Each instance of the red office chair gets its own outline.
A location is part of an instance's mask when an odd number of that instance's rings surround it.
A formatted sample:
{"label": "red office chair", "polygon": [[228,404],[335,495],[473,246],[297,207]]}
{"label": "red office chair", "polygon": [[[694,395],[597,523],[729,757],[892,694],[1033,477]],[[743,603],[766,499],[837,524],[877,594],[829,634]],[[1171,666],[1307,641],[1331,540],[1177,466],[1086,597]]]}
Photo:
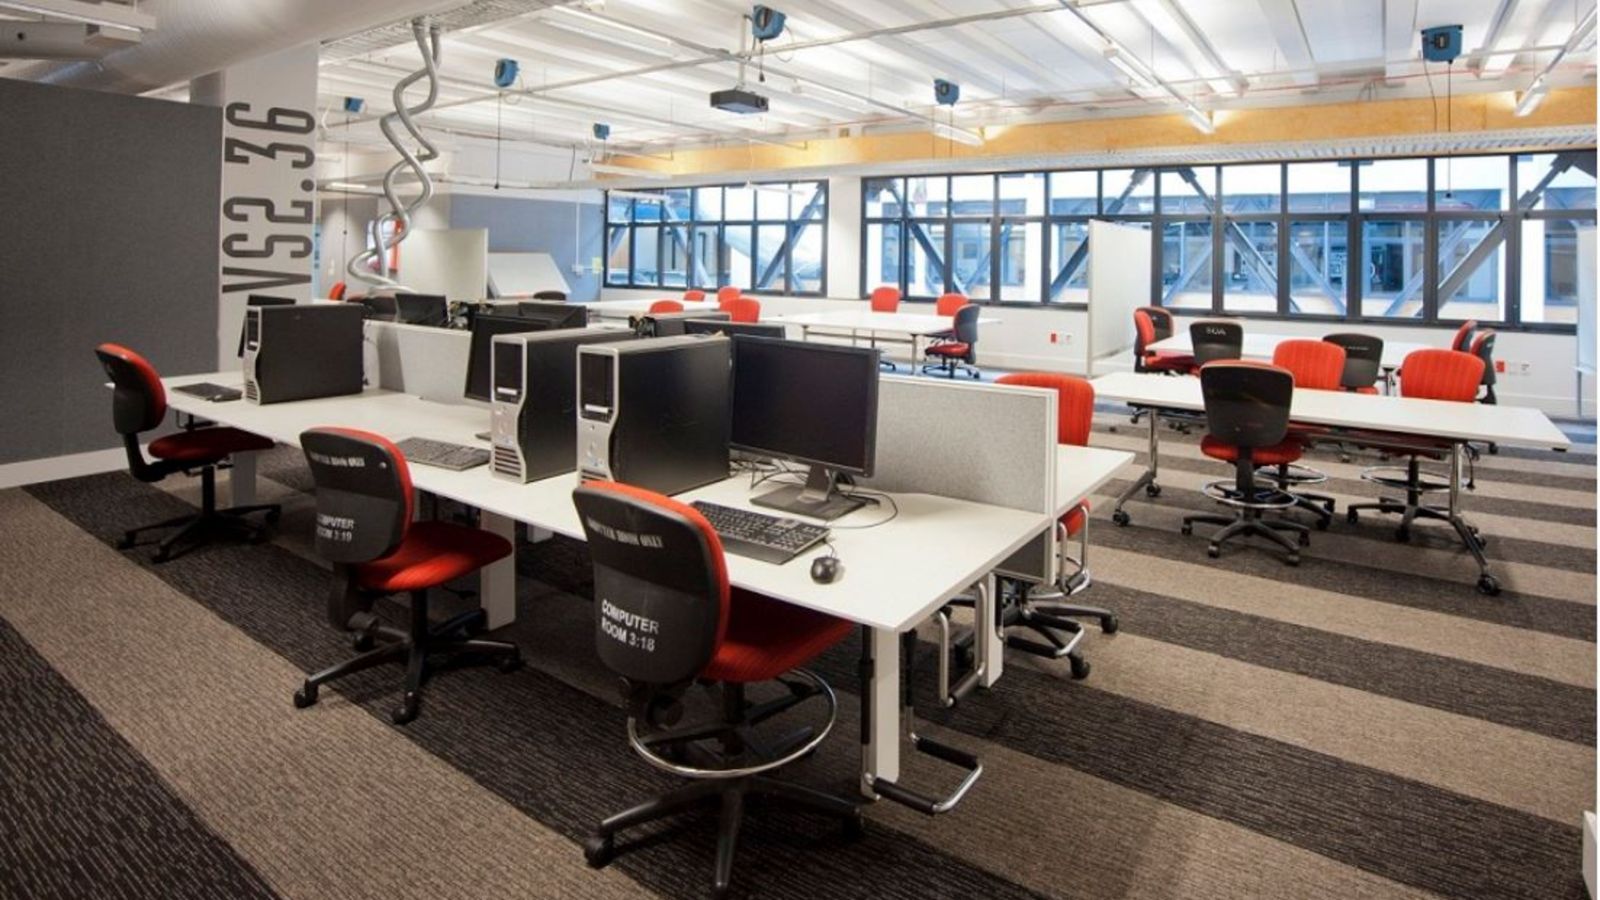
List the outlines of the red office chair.
{"label": "red office chair", "polygon": [[[971,302],[964,294],[950,292],[942,295],[936,300],[935,315],[953,318],[957,311]],[[953,330],[947,330],[929,335],[930,339],[937,341],[947,341],[954,340]]]}
{"label": "red office chair", "polygon": [[982,309],[978,305],[969,303],[958,310],[954,316],[954,325],[950,339],[928,345],[924,351],[926,357],[939,359],[937,364],[923,366],[924,372],[934,369],[946,373],[949,378],[954,379],[958,367],[974,379],[980,378],[980,372],[975,363],[975,349],[978,338],[978,320]]}
{"label": "red office chair", "polygon": [[[653,766],[697,780],[602,821],[583,851],[590,866],[602,867],[614,857],[616,833],[709,801],[721,804],[713,896],[726,896],[746,796],[758,795],[842,820],[850,834],[858,836],[864,824],[856,803],[765,775],[814,750],[832,729],[837,700],[824,680],[801,667],[844,638],[853,628],[848,622],[746,591],[730,589],[721,542],[699,511],[655,492],[612,482],[591,482],[573,493],[593,559],[597,649],[603,663],[622,677],[630,746]],[[759,725],[811,698],[822,697],[829,709],[825,725],[772,738],[756,733]],[[696,684],[716,684],[721,695],[720,713],[709,720],[680,725],[683,693]],[[746,685],[779,679],[788,672],[804,681],[781,680],[784,690],[779,698],[755,704],[746,698]]]}
{"label": "red office chair", "polygon": [[[1273,365],[1291,372],[1296,390],[1340,391],[1345,371],[1345,352],[1342,346],[1324,340],[1293,339],[1280,342],[1274,350]],[[1329,495],[1304,491],[1305,486],[1327,482],[1328,476],[1319,470],[1297,463],[1284,463],[1260,473],[1295,498],[1297,507],[1311,512],[1317,516],[1316,527],[1325,530],[1331,522],[1337,502]],[[1290,434],[1308,447],[1324,433],[1323,429],[1290,424]]]}
{"label": "red office chair", "polygon": [[730,302],[726,308],[732,322],[741,323],[759,323],[761,310],[761,303],[753,298],[741,296]]}
{"label": "red office chair", "polygon": [[705,291],[696,289],[692,289],[683,291],[682,300],[689,302],[702,302],[706,300],[706,295]]}
{"label": "red office chair", "polygon": [[[1309,528],[1287,520],[1262,518],[1266,511],[1283,510],[1296,505],[1293,497],[1276,487],[1256,485],[1256,467],[1296,463],[1302,455],[1301,442],[1288,434],[1289,412],[1295,385],[1293,375],[1285,369],[1252,361],[1220,360],[1203,366],[1200,371],[1208,429],[1200,448],[1206,456],[1235,464],[1235,477],[1231,486],[1225,481],[1211,481],[1202,487],[1203,495],[1237,510],[1233,516],[1195,514],[1183,518],[1182,533],[1191,535],[1196,522],[1224,526],[1210,538],[1208,553],[1213,558],[1220,556],[1221,545],[1237,535],[1259,535],[1277,543],[1287,551],[1286,563],[1299,565],[1299,546],[1309,544]],[[1283,532],[1295,533],[1297,541],[1285,536]]]}
{"label": "red office chair", "polygon": [[[1409,542],[1412,522],[1419,517],[1449,521],[1479,563],[1484,578],[1488,578],[1482,547],[1484,542],[1473,528],[1458,518],[1451,517],[1447,508],[1422,502],[1423,494],[1450,491],[1452,477],[1423,472],[1420,465],[1422,459],[1440,460],[1450,452],[1450,442],[1425,436],[1403,437],[1376,435],[1363,435],[1362,443],[1390,454],[1407,458],[1405,469],[1395,466],[1370,467],[1361,473],[1362,478],[1384,487],[1405,491],[1405,502],[1384,498],[1372,503],[1352,504],[1347,507],[1347,520],[1353,524],[1359,521],[1359,511],[1368,509],[1403,515],[1395,539]],[[1482,380],[1484,360],[1469,353],[1439,349],[1421,349],[1408,354],[1402,365],[1404,376],[1400,382],[1401,396],[1456,402],[1471,403],[1476,400]],[[1498,593],[1498,585],[1489,591],[1479,584],[1486,593]]]}
{"label": "red office chair", "polygon": [[670,299],[661,299],[653,302],[648,310],[648,314],[653,315],[667,313],[676,313],[683,312],[685,308],[682,302]]}
{"label": "red office chair", "polygon": [[1462,352],[1471,352],[1473,337],[1478,327],[1478,322],[1474,320],[1467,320],[1460,325],[1454,334],[1450,344],[1450,349]]}
{"label": "red office chair", "polygon": [[[115,343],[104,343],[95,352],[113,386],[113,418],[115,430],[122,435],[131,474],[141,482],[158,483],[174,472],[200,473],[202,490],[201,512],[138,527],[125,532],[117,547],[130,549],[141,532],[167,528],[178,528],[159,543],[152,561],[159,563],[173,558],[173,548],[193,538],[191,547],[224,533],[258,542],[267,538],[267,527],[276,522],[282,512],[277,504],[245,505],[219,509],[216,504],[215,470],[234,453],[268,450],[275,446],[272,440],[229,427],[196,427],[158,438],[147,447],[155,462],[146,461],[137,436],[160,426],[167,412],[166,392],[154,367],[138,353]],[[259,512],[264,513],[265,525],[256,525],[243,517]]]}
{"label": "red office chair", "polygon": [[1135,310],[1133,315],[1136,328],[1134,368],[1136,372],[1157,372],[1167,374],[1188,374],[1194,370],[1194,355],[1170,350],[1154,351],[1148,349],[1149,345],[1172,336],[1174,332],[1173,318],[1170,312],[1158,307],[1144,307]]}
{"label": "red office chair", "polygon": [[875,288],[870,294],[870,311],[877,313],[893,313],[898,310],[902,296],[900,290],[894,286],[885,285]]}
{"label": "red office chair", "polygon": [[343,300],[345,297],[347,286],[344,281],[339,281],[334,283],[329,292],[328,297],[333,300]]}
{"label": "red office chair", "polygon": [[[391,661],[406,664],[403,702],[390,713],[394,724],[410,723],[420,712],[422,686],[430,672],[429,655],[493,659],[504,673],[515,670],[522,662],[516,645],[468,636],[483,624],[484,610],[474,609],[434,626],[428,616],[428,590],[448,583],[510,555],[513,546],[504,538],[482,530],[444,522],[413,522],[414,494],[407,462],[401,451],[387,439],[369,432],[331,427],[303,431],[300,441],[316,487],[316,551],[334,565],[328,615],[336,628],[356,630],[357,656],[308,676],[294,695],[294,705],[301,709],[317,703],[320,685]],[[380,623],[369,611],[376,598],[401,593],[410,595],[409,629],[404,631]]]}
{"label": "red office chair", "polygon": [[728,285],[719,288],[716,295],[719,308],[720,311],[728,311],[731,303],[739,298],[742,293],[741,289],[735,286]]}

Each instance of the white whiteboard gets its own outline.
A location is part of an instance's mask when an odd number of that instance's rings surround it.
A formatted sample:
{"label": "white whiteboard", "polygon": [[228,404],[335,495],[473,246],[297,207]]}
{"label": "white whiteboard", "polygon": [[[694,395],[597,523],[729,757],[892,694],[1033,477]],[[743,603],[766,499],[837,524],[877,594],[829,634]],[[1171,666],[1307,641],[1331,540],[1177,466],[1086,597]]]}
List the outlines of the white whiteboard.
{"label": "white whiteboard", "polygon": [[488,258],[489,283],[494,297],[531,296],[535,291],[556,290],[571,295],[570,285],[549,253],[489,253]]}
{"label": "white whiteboard", "polygon": [[478,300],[486,296],[488,277],[487,229],[416,229],[400,245],[400,260],[398,282],[415,293],[443,295],[452,301]]}
{"label": "white whiteboard", "polygon": [[1088,320],[1086,343],[1087,375],[1093,378],[1097,361],[1131,350],[1135,341],[1134,310],[1149,304],[1152,264],[1151,232],[1145,229],[1093,220],[1089,224]]}
{"label": "white whiteboard", "polygon": [[1578,228],[1576,232],[1577,250],[1577,370],[1593,376],[1596,372],[1596,231],[1593,227]]}

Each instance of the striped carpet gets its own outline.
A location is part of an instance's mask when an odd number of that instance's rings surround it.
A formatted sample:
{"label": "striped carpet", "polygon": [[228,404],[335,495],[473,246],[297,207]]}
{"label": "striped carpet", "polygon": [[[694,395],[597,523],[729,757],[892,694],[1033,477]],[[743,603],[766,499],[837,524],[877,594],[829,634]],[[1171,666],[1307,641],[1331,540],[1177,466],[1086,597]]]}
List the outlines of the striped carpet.
{"label": "striped carpet", "polygon": [[[923,731],[982,754],[987,774],[958,810],[933,820],[886,802],[870,808],[868,838],[846,844],[832,826],[779,809],[754,810],[743,835],[734,886],[746,897],[1219,898],[1582,897],[1579,820],[1595,795],[1596,473],[1592,444],[1563,455],[1508,450],[1481,459],[1467,504],[1507,589],[1498,599],[1477,595],[1467,554],[1432,524],[1403,546],[1380,516],[1316,533],[1299,569],[1247,545],[1208,559],[1203,537],[1178,534],[1180,515],[1204,506],[1192,489],[1229,473],[1199,454],[1194,437],[1163,433],[1162,497],[1130,505],[1131,527],[1109,524],[1110,496],[1138,473],[1132,466],[1093,503],[1091,601],[1117,610],[1122,631],[1086,640],[1093,676],[1075,683],[1062,665],[1013,653],[1000,685],[947,712],[932,702],[932,648],[919,655]],[[585,548],[562,538],[525,547],[519,557],[518,622],[498,636],[520,643],[530,665],[515,674],[462,669],[431,681],[422,718],[402,729],[387,724],[399,673],[386,669],[345,680],[312,710],[295,711],[288,700],[301,675],[350,653],[321,612],[327,576],[309,549],[310,481],[294,450],[279,449],[261,459],[262,498],[286,504],[277,540],[264,546],[213,546],[158,567],[111,544],[123,528],[179,513],[198,499],[194,484],[143,485],[118,472],[0,492],[0,896],[7,897],[695,897],[706,893],[715,841],[709,813],[650,830],[604,871],[586,869],[577,843],[599,817],[673,784],[627,750],[614,680],[593,658]],[[818,668],[840,691],[840,727],[819,753],[790,770],[797,781],[848,792],[857,777],[855,637],[825,656]],[[1359,466],[1314,454],[1339,502],[1371,498]],[[1094,444],[1139,451],[1146,437],[1122,416],[1098,416]],[[912,759],[906,781],[938,789],[950,772]]]}

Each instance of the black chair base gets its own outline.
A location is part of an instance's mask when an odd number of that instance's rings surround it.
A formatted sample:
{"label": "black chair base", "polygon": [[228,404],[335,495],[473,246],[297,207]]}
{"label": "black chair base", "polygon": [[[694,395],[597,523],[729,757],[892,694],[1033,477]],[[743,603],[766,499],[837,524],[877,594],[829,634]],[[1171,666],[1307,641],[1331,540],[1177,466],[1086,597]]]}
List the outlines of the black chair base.
{"label": "black chair base", "polygon": [[[1037,600],[1030,596],[1028,585],[1018,584],[1016,597],[1002,605],[1000,612],[1000,627],[1004,631],[1006,647],[1047,659],[1068,658],[1072,678],[1080,680],[1089,676],[1092,667],[1077,648],[1085,633],[1083,624],[1074,619],[1095,619],[1104,634],[1115,634],[1120,626],[1116,615],[1107,609],[1052,600]],[[951,641],[964,669],[974,664],[975,631],[968,631]],[[970,599],[958,598],[946,606],[971,608],[975,605]]]}
{"label": "black chair base", "polygon": [[720,808],[717,851],[712,896],[718,898],[726,897],[730,889],[733,862],[747,797],[762,797],[838,820],[843,824],[846,840],[857,840],[864,834],[865,822],[858,803],[769,776],[756,775],[737,778],[698,781],[651,799],[601,822],[595,834],[584,842],[584,857],[591,867],[602,868],[616,856],[615,836],[622,830],[662,819],[698,805],[716,803]]}
{"label": "black chair base", "polygon": [[[520,650],[515,644],[469,637],[482,625],[485,613],[482,609],[469,610],[435,626],[428,620],[426,592],[419,591],[411,593],[411,629],[405,631],[375,622],[357,631],[352,642],[359,655],[307,676],[302,687],[294,693],[294,706],[302,709],[317,703],[320,686],[351,674],[391,662],[406,664],[406,673],[401,704],[391,712],[391,721],[398,726],[415,720],[420,711],[422,686],[430,675],[446,666],[453,667],[472,657],[494,662],[501,672],[512,672],[521,667]],[[451,659],[439,666],[429,665],[429,655],[447,655]]]}
{"label": "black chair base", "polygon": [[[1231,516],[1211,514],[1197,514],[1184,516],[1181,532],[1186,535],[1193,534],[1193,524],[1198,523],[1221,526],[1221,530],[1210,536],[1208,554],[1212,558],[1220,557],[1222,544],[1236,537],[1258,536],[1266,538],[1286,550],[1285,562],[1293,567],[1300,564],[1299,548],[1310,544],[1308,526],[1287,520],[1262,518],[1260,511],[1241,508],[1238,514]],[[1295,539],[1288,538],[1284,532],[1295,534]]]}
{"label": "black chair base", "polygon": [[[244,505],[219,509],[216,505],[215,467],[206,467],[201,472],[202,500],[200,512],[136,527],[126,531],[117,543],[118,549],[130,549],[137,545],[137,536],[147,531],[172,528],[177,529],[160,541],[151,559],[156,563],[166,562],[215,539],[233,539],[256,543],[264,542],[270,535],[270,527],[281,518],[281,507],[276,504],[262,504]],[[252,522],[244,517],[264,512],[263,523]]]}

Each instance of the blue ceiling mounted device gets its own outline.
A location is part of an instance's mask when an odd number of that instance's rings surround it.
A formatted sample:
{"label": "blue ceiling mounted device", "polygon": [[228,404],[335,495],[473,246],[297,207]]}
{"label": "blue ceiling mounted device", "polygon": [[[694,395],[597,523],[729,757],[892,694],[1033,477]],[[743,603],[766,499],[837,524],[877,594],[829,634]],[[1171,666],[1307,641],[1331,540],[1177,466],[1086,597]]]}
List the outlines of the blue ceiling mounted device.
{"label": "blue ceiling mounted device", "polygon": [[602,141],[606,141],[609,137],[611,130],[609,124],[603,123],[594,123],[592,126],[592,133],[595,139]]}
{"label": "blue ceiling mounted device", "polygon": [[1421,30],[1423,57],[1425,61],[1451,63],[1461,55],[1463,43],[1463,26],[1458,24],[1432,27]]}
{"label": "blue ceiling mounted device", "polygon": [[785,26],[786,14],[765,5],[757,4],[753,8],[750,18],[753,37],[758,41],[766,41],[774,39],[780,36]]}
{"label": "blue ceiling mounted device", "polygon": [[361,114],[364,108],[364,99],[357,97],[350,97],[346,96],[343,101],[343,110],[348,114],[357,115]]}
{"label": "blue ceiling mounted device", "polygon": [[940,105],[953,106],[958,102],[960,94],[960,85],[944,79],[934,79],[934,93],[936,102]]}
{"label": "blue ceiling mounted device", "polygon": [[515,59],[503,58],[496,62],[493,81],[496,87],[502,89],[510,88],[516,83],[519,73],[519,64]]}

